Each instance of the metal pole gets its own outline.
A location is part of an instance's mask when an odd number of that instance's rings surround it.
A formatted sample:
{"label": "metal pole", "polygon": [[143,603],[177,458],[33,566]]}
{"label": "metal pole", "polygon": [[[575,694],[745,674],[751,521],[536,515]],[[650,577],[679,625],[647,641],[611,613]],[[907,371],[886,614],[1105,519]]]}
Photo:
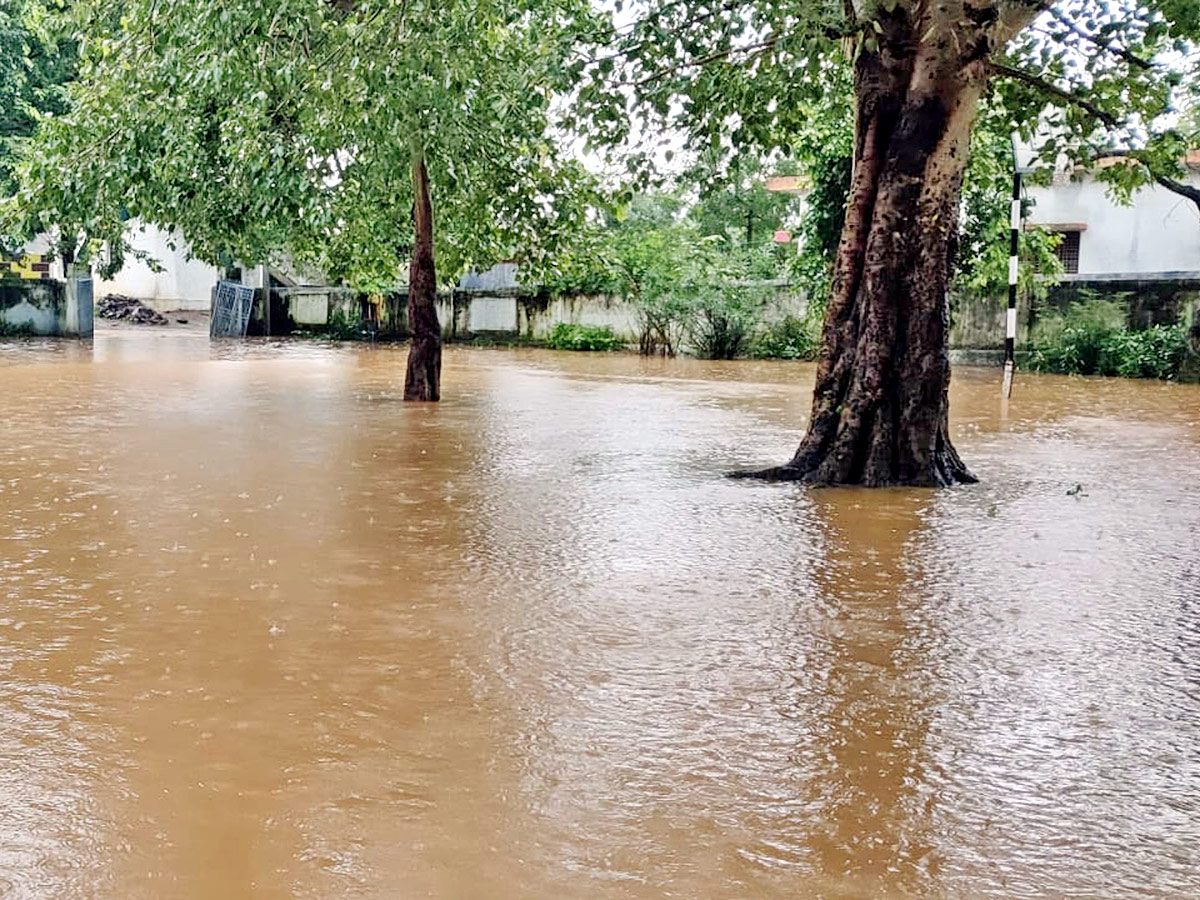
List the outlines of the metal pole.
{"label": "metal pole", "polygon": [[1019,236],[1022,208],[1021,198],[1022,178],[1017,151],[1017,145],[1015,138],[1013,142],[1014,158],[1014,169],[1011,214],[1009,274],[1009,288],[1006,319],[1005,357],[1002,390],[1002,397],[1007,400],[1011,397],[1014,369],[1015,343],[1017,331],[1017,313]]}

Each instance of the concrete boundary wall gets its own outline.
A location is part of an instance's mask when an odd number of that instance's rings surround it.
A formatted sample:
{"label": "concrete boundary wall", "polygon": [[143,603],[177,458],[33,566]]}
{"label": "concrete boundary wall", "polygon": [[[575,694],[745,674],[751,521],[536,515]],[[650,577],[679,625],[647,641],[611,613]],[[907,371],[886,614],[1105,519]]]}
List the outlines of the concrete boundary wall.
{"label": "concrete boundary wall", "polygon": [[43,336],[79,337],[90,338],[93,332],[91,284],[90,273],[70,281],[0,279],[0,330]]}
{"label": "concrete boundary wall", "polygon": [[[459,289],[439,295],[437,309],[445,341],[460,341],[484,338],[544,341],[559,323],[611,328],[616,336],[633,345],[638,341],[641,329],[637,307],[614,295],[577,293],[554,295],[513,288]],[[349,326],[357,329],[368,311],[366,298],[343,287],[272,287],[271,292],[272,333],[285,334],[295,330],[340,331]],[[764,325],[789,315],[803,317],[806,306],[805,298],[783,283],[770,282],[752,286],[772,293],[763,314]],[[398,292],[383,297],[376,335],[382,338],[407,337],[406,293]]]}
{"label": "concrete boundary wall", "polygon": [[[1096,299],[1112,301],[1125,308],[1127,327],[1136,330],[1153,326],[1192,322],[1200,302],[1200,273],[1180,273],[1178,277],[1157,279],[1121,278],[1073,278],[1051,288],[1045,300],[1032,304],[1027,296],[1019,298],[1017,347],[1026,347],[1039,318],[1051,312],[1065,312],[1073,303]],[[988,297],[959,294],[951,298],[950,346],[954,349],[996,350],[1004,348],[1006,297]]]}
{"label": "concrete boundary wall", "polygon": [[[439,296],[438,313],[445,341],[484,339],[545,340],[558,323],[610,327],[617,337],[636,345],[641,327],[636,307],[616,296],[601,294],[537,294],[523,289],[459,290]],[[1046,300],[1032,305],[1026,296],[1019,300],[1017,348],[1027,347],[1038,318],[1049,310],[1065,310],[1073,301],[1093,296],[1106,297],[1125,305],[1131,329],[1191,320],[1200,302],[1200,275],[1195,278],[1157,281],[1073,281],[1055,287]],[[285,334],[297,329],[340,331],[359,329],[366,307],[365,298],[345,288],[292,287],[272,289],[272,333]],[[951,298],[950,348],[957,350],[998,350],[1004,347],[1006,328],[1006,298],[960,295]],[[394,293],[383,298],[376,335],[384,340],[407,337],[406,294]],[[804,317],[805,299],[782,283],[764,286],[776,290],[763,315],[763,325],[789,316]]]}

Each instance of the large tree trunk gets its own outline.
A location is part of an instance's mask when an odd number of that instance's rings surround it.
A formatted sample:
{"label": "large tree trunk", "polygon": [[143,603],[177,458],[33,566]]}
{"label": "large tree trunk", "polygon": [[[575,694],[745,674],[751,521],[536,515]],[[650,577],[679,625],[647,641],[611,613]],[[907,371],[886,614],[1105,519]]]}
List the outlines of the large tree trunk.
{"label": "large tree trunk", "polygon": [[405,401],[438,401],[440,396],[441,334],[436,309],[436,275],[433,246],[433,220],[428,173],[423,153],[416,153],[412,163],[412,179],[414,200],[415,236],[410,265],[407,313],[410,342],[404,396]]}
{"label": "large tree trunk", "polygon": [[967,160],[970,133],[985,75],[983,60],[989,48],[942,4],[923,4],[921,17],[911,21],[900,9],[885,21],[877,52],[862,51],[856,66],[856,154],[846,219],[837,254],[808,431],[792,460],[783,466],[749,474],[775,480],[796,480],[815,484],[912,485],[940,486],[976,480],[956,454],[949,436],[947,395],[949,385],[947,289],[950,239],[957,231],[960,191]]}

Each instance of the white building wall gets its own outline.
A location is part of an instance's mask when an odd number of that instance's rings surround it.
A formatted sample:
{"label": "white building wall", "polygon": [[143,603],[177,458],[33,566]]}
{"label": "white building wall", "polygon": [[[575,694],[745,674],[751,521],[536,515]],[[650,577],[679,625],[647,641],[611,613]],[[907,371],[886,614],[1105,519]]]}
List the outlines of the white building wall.
{"label": "white building wall", "polygon": [[220,274],[217,268],[189,257],[187,244],[180,235],[175,237],[172,249],[172,235],[150,225],[135,225],[128,237],[133,247],[150,255],[164,270],[156,273],[143,261],[127,256],[125,266],[110,280],[97,279],[94,291],[97,300],[108,294],[121,294],[136,298],[159,311],[209,309],[211,288],[216,284]]}
{"label": "white building wall", "polygon": [[[1081,180],[1029,187],[1026,194],[1036,202],[1027,223],[1043,225],[1086,225],[1080,236],[1079,276],[1149,275],[1182,272],[1200,272],[1200,211],[1193,202],[1157,185],[1146,187],[1136,192],[1130,205],[1123,206],[1109,197],[1106,185],[1089,176]],[[1189,184],[1200,187],[1200,173],[1189,177]]]}

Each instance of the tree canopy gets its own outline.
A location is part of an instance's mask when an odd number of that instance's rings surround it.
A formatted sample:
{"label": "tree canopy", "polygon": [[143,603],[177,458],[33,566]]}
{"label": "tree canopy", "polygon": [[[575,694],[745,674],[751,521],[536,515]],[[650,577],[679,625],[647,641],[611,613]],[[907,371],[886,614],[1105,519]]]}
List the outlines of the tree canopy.
{"label": "tree canopy", "polygon": [[567,86],[566,59],[578,34],[592,27],[596,15],[583,0],[362,0],[314,3],[310,0],[85,0],[72,6],[70,25],[80,39],[80,74],[71,91],[71,112],[46,120],[22,167],[24,230],[57,227],[111,235],[113,222],[132,216],[185,234],[195,256],[213,262],[264,260],[283,250],[366,290],[393,288],[404,268],[414,232],[409,162],[417,149],[428,164],[438,223],[437,244],[444,276],[514,255],[535,267],[572,226],[588,193],[586,172],[560,152],[551,129],[551,103]]}
{"label": "tree canopy", "polygon": [[36,131],[39,115],[62,115],[67,109],[66,84],[74,78],[77,60],[74,40],[55,35],[51,27],[51,11],[35,0],[7,0],[0,8],[0,198],[8,198],[18,189],[12,173],[21,147]]}
{"label": "tree canopy", "polygon": [[[614,31],[608,52],[590,70],[592,79],[581,92],[580,115],[598,118],[592,129],[607,138],[658,134],[661,126],[686,130],[689,146],[715,148],[731,154],[752,146],[793,155],[796,136],[811,130],[813,106],[828,102],[830,92],[850,91],[844,63],[885,43],[884,21],[897,15],[915,17],[922,4],[915,0],[652,0],[629,6],[627,25]],[[1197,133],[1175,114],[1194,105],[1199,64],[1194,43],[1200,39],[1200,6],[1189,0],[968,0],[947,5],[985,42],[976,51],[987,63],[993,106],[1051,165],[1063,158],[1084,161],[1119,145],[1150,168],[1130,168],[1105,174],[1124,188],[1148,181],[1154,173],[1179,174],[1180,148]],[[635,116],[624,120],[608,112],[614,86],[621,87],[619,102]],[[956,39],[930,33],[930,41]]]}

